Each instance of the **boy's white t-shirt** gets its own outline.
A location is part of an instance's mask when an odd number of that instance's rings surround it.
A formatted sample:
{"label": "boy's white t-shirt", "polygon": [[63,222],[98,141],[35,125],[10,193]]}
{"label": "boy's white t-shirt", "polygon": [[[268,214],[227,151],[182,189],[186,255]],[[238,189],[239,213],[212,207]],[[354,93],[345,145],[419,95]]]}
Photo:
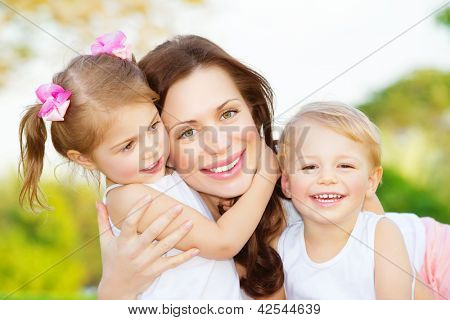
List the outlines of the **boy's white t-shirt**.
{"label": "boy's white t-shirt", "polygon": [[[233,259],[223,260],[212,260],[197,256],[192,258],[188,261],[172,269],[166,271],[156,278],[152,285],[139,295],[137,299],[164,299],[168,300],[175,299],[190,299],[194,300],[201,299],[241,299],[239,279]],[[209,220],[214,221],[213,216],[196,191],[191,189],[175,171],[174,173],[165,176],[153,184],[145,184],[148,186],[171,197],[180,202],[196,210]],[[106,205],[107,192],[122,185],[115,184],[108,187],[105,191],[103,201]],[[169,256],[177,255],[183,251],[172,249],[165,254]],[[111,227],[116,237],[120,234],[120,230],[110,221]]]}
{"label": "boy's white t-shirt", "polygon": [[[285,276],[285,290],[287,299],[375,299],[374,274],[374,245],[375,229],[378,222],[383,216],[368,212],[361,212],[349,239],[343,249],[334,257],[326,262],[320,263],[313,262],[308,256],[304,240],[304,225],[301,219],[291,223],[283,232],[278,243],[278,252],[282,258]],[[425,251],[425,231],[418,217],[413,214],[405,214],[389,213],[385,215],[394,221],[399,228],[405,240],[411,263],[417,271],[422,267]]]}

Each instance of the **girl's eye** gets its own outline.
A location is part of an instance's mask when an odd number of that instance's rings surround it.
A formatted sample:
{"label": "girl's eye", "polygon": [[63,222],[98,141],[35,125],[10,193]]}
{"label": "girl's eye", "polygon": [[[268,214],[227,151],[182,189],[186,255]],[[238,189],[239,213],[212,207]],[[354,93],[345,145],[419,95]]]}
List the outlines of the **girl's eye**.
{"label": "girl's eye", "polygon": [[134,142],[131,142],[127,144],[121,151],[128,151],[132,149],[134,145]]}
{"label": "girl's eye", "polygon": [[160,122],[161,121],[157,121],[155,122],[151,125],[148,127],[148,131],[153,131],[157,130],[158,126]]}
{"label": "girl's eye", "polygon": [[305,171],[309,170],[313,170],[317,168],[317,166],[315,165],[307,165],[303,167],[302,166],[302,170],[306,170]]}
{"label": "girl's eye", "polygon": [[354,167],[353,165],[349,164],[340,164],[339,166],[340,168],[349,169],[353,169]]}
{"label": "girl's eye", "polygon": [[224,112],[221,117],[221,121],[222,119],[226,120],[231,118],[235,116],[237,112],[236,110],[229,110],[225,112]]}
{"label": "girl's eye", "polygon": [[180,138],[190,138],[194,136],[195,134],[194,129],[191,128],[186,130],[181,133]]}

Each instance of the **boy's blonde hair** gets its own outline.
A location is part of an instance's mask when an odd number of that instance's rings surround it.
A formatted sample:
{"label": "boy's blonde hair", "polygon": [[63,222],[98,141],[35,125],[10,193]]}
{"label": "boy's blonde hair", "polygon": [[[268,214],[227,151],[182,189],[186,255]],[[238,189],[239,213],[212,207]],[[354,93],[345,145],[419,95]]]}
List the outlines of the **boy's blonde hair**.
{"label": "boy's blonde hair", "polygon": [[310,103],[302,107],[300,111],[289,120],[284,129],[279,141],[279,150],[278,155],[282,171],[287,170],[289,164],[294,163],[296,151],[295,149],[296,143],[295,139],[300,138],[295,133],[295,127],[297,122],[303,119],[312,120],[340,134],[342,134],[354,141],[362,143],[367,146],[369,153],[370,160],[374,168],[381,166],[381,141],[379,131],[377,127],[364,113],[357,109],[340,102],[328,101],[323,102],[316,102]]}

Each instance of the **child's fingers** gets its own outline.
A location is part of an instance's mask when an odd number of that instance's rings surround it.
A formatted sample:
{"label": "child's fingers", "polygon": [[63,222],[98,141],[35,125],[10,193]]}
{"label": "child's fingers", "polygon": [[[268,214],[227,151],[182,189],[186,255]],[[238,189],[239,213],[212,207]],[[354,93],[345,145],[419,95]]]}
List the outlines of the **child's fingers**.
{"label": "child's fingers", "polygon": [[142,233],[140,237],[142,241],[143,245],[147,246],[153,242],[178,215],[182,212],[183,208],[181,205],[176,205],[170,209],[165,213],[160,216],[148,226],[144,232]]}
{"label": "child's fingers", "polygon": [[122,224],[121,231],[121,237],[132,237],[138,234],[137,233],[138,223],[144,214],[147,210],[152,200],[151,195],[147,195],[142,198],[132,207],[124,220]]}
{"label": "child's fingers", "polygon": [[108,218],[108,213],[106,207],[103,203],[97,202],[96,201],[96,205],[98,216],[98,222],[99,234],[100,244],[102,248],[106,243],[109,240],[114,237]]}

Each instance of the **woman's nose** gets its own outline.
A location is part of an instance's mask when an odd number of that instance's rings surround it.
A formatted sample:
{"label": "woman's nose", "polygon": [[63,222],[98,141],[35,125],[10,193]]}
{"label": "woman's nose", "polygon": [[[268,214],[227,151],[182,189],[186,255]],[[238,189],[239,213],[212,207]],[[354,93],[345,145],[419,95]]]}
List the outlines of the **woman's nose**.
{"label": "woman's nose", "polygon": [[230,149],[231,143],[231,136],[224,131],[217,127],[212,127],[205,130],[204,131],[200,142],[203,144],[202,148],[208,153],[212,155],[220,154],[224,154]]}

